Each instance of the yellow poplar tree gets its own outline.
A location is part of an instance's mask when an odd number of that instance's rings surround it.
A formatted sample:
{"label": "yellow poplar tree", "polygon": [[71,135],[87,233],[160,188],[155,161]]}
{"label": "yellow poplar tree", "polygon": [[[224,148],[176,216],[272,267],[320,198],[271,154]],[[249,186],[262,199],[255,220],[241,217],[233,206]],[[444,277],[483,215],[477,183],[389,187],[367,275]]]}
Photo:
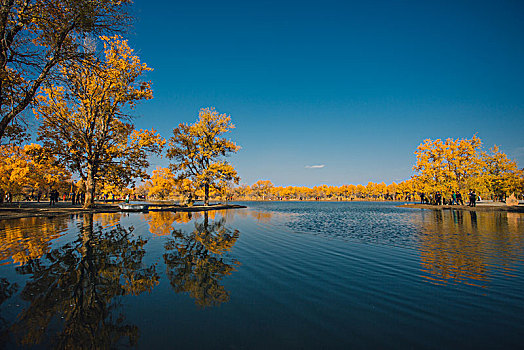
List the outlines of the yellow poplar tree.
{"label": "yellow poplar tree", "polygon": [[252,190],[254,195],[263,199],[264,200],[271,194],[271,190],[274,186],[272,182],[268,180],[260,180],[251,186],[251,190]]}
{"label": "yellow poplar tree", "polygon": [[412,169],[417,172],[414,178],[417,188],[423,192],[429,193],[438,191],[449,195],[453,190],[462,192],[472,185],[475,178],[480,175],[481,167],[481,162],[479,156],[479,151],[481,147],[481,140],[475,135],[470,139],[452,139],[448,138],[447,141],[426,139],[422,144],[418,146],[415,152],[417,159],[416,165]]}
{"label": "yellow poplar tree", "polygon": [[116,1],[112,0],[2,0],[0,4],[0,61],[0,141],[10,131],[17,133],[23,131],[14,123],[16,119],[32,102],[39,88],[45,83],[56,79],[56,67],[70,60],[81,59],[87,55],[82,49],[83,39],[88,35],[98,35],[121,31],[129,22],[129,16],[126,12],[131,0]]}
{"label": "yellow poplar tree", "polygon": [[38,97],[38,106],[34,112],[43,121],[39,131],[39,140],[71,170],[79,175],[86,184],[86,197],[84,207],[92,207],[98,182],[119,184],[122,188],[133,182],[136,177],[147,178],[146,168],[150,165],[146,156],[151,153],[159,154],[165,142],[154,130],[135,130],[135,126],[130,122],[130,116],[123,113],[124,108],[134,108],[137,101],[152,98],[152,91],[149,82],[140,81],[141,75],[151,69],[137,57],[124,39],[116,37],[100,37],[104,44],[104,51],[100,59],[91,58],[79,63],[74,62],[61,70],[64,80],[64,85],[45,88],[43,93]]}
{"label": "yellow poplar tree", "polygon": [[175,193],[177,189],[177,180],[171,169],[158,167],[157,169],[152,172],[151,178],[148,182],[148,196],[162,200],[167,199]]}
{"label": "yellow poplar tree", "polygon": [[220,114],[213,108],[202,108],[199,113],[199,119],[192,125],[180,124],[173,131],[173,135],[169,141],[169,146],[166,157],[174,161],[170,166],[173,172],[177,174],[179,179],[190,179],[196,187],[204,190],[204,204],[209,206],[209,195],[210,187],[218,191],[230,181],[238,183],[239,178],[235,169],[224,158],[228,155],[236,152],[241,148],[232,141],[221,136],[234,128],[230,117],[225,114]]}
{"label": "yellow poplar tree", "polygon": [[14,145],[2,145],[0,148],[0,196],[2,201],[5,193],[18,193],[22,191],[23,186],[29,183],[28,176],[30,172],[30,157],[25,153],[21,147]]}
{"label": "yellow poplar tree", "polygon": [[490,194],[492,194],[497,198],[502,199],[513,192],[517,192],[523,176],[523,171],[518,169],[517,163],[508,158],[506,154],[500,150],[498,146],[496,145],[488,151],[491,152],[482,152],[483,167],[482,182],[486,187]]}
{"label": "yellow poplar tree", "polygon": [[66,169],[63,165],[59,164],[56,158],[47,154],[41,145],[33,144],[22,146],[10,144],[0,146],[0,197],[6,192],[13,194],[19,194],[26,193],[26,190],[46,190],[52,187],[66,187],[71,178],[71,174]]}

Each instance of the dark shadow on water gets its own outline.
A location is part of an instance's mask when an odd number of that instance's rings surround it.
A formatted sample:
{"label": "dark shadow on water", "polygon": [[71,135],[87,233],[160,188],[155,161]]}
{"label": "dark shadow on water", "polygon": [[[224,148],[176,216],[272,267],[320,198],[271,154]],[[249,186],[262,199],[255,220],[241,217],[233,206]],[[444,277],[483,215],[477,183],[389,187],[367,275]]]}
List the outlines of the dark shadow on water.
{"label": "dark shadow on water", "polygon": [[210,219],[208,212],[204,212],[202,221],[195,220],[195,229],[188,233],[181,230],[173,230],[171,238],[166,242],[164,258],[171,287],[178,293],[188,293],[200,307],[216,306],[229,301],[229,293],[221,283],[222,279],[234,272],[240,263],[228,254],[238,239],[240,234],[238,230],[233,231],[225,227],[226,218]]}

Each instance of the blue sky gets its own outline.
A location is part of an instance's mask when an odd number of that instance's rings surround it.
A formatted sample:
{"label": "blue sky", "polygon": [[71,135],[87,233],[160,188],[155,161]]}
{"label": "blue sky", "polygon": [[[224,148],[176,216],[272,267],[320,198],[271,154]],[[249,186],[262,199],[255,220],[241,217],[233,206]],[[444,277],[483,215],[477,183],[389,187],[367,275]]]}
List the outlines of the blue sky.
{"label": "blue sky", "polygon": [[[402,181],[410,177],[415,160],[414,149],[426,138],[469,138],[476,132],[487,147],[497,144],[523,167],[524,160],[524,1],[233,1],[175,1],[135,0],[133,11],[136,21],[128,36],[131,44],[144,62],[155,70],[146,77],[153,82],[154,99],[140,104],[136,111],[138,128],[155,127],[166,138],[179,123],[196,121],[199,108],[213,106],[220,112],[230,114],[236,127],[231,136],[243,149],[230,158],[245,183],[250,184],[259,179],[269,179],[276,185],[312,185]],[[167,166],[167,159],[155,160],[156,165]]]}

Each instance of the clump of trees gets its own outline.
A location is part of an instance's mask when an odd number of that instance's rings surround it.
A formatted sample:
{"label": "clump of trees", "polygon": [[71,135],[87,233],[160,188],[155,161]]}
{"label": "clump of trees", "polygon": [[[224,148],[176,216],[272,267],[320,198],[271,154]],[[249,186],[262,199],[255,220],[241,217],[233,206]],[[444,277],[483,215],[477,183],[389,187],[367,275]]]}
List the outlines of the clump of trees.
{"label": "clump of trees", "polygon": [[242,185],[235,188],[232,192],[235,199],[244,200],[328,200],[332,201],[345,200],[414,200],[416,195],[414,192],[411,180],[405,181],[398,184],[394,182],[390,184],[369,182],[365,185],[360,184],[356,185],[351,184],[338,186],[332,186],[324,185],[311,187],[299,186],[274,186],[270,180],[260,180],[250,186],[248,185]]}
{"label": "clump of trees", "polygon": [[[120,37],[106,37],[125,31],[131,19],[127,11],[131,0],[116,1],[110,0],[12,0],[0,2],[0,115],[0,167],[1,179],[0,200],[5,198],[4,191],[9,199],[12,192],[26,192],[36,189],[48,191],[53,187],[62,191],[73,188],[70,171],[80,176],[86,195],[85,206],[91,206],[97,184],[119,183],[121,187],[130,183],[134,177],[146,176],[147,161],[146,152],[157,151],[164,141],[153,131],[135,131],[127,116],[122,113],[124,106],[134,107],[135,101],[152,97],[149,83],[139,82],[138,77],[150,68],[140,62],[138,58]],[[39,132],[39,141],[43,141],[43,145],[21,146],[28,138],[23,115],[31,107],[43,121]],[[104,55],[100,55],[95,48],[99,38],[105,43]]]}
{"label": "clump of trees", "polygon": [[0,146],[0,203],[7,196],[8,200],[17,197],[16,200],[31,195],[36,196],[50,188],[60,188],[65,189],[70,186],[71,174],[64,165],[59,162],[57,158],[49,154],[39,144],[29,144],[24,146],[13,144]]}
{"label": "clump of trees", "polygon": [[443,194],[446,198],[450,198],[452,191],[464,193],[471,189],[485,198],[490,198],[496,200],[503,200],[512,193],[522,196],[524,189],[524,171],[518,168],[516,162],[512,160],[495,145],[487,151],[482,150],[482,141],[475,135],[470,139],[456,139],[436,140],[426,139],[415,151],[417,161],[413,169],[416,173],[413,177],[413,183],[416,190],[428,194],[439,192]]}

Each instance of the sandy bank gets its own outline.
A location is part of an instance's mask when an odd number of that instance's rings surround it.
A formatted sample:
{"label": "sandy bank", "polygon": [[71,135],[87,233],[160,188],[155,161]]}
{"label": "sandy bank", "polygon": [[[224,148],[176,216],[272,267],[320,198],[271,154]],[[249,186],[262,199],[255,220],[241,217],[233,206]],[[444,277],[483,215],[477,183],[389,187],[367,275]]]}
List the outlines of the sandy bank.
{"label": "sandy bank", "polygon": [[[67,215],[89,213],[115,213],[121,211],[117,204],[96,203],[95,207],[88,209],[84,209],[78,205],[73,206],[69,203],[60,202],[54,206],[49,206],[49,202],[22,202],[20,203],[3,203],[0,207],[0,220],[31,217],[52,217],[62,215]],[[166,211],[189,212],[193,212],[230,209],[246,208],[245,206],[226,204],[219,204],[207,206],[198,206],[188,207],[166,204],[152,204],[149,211]]]}

